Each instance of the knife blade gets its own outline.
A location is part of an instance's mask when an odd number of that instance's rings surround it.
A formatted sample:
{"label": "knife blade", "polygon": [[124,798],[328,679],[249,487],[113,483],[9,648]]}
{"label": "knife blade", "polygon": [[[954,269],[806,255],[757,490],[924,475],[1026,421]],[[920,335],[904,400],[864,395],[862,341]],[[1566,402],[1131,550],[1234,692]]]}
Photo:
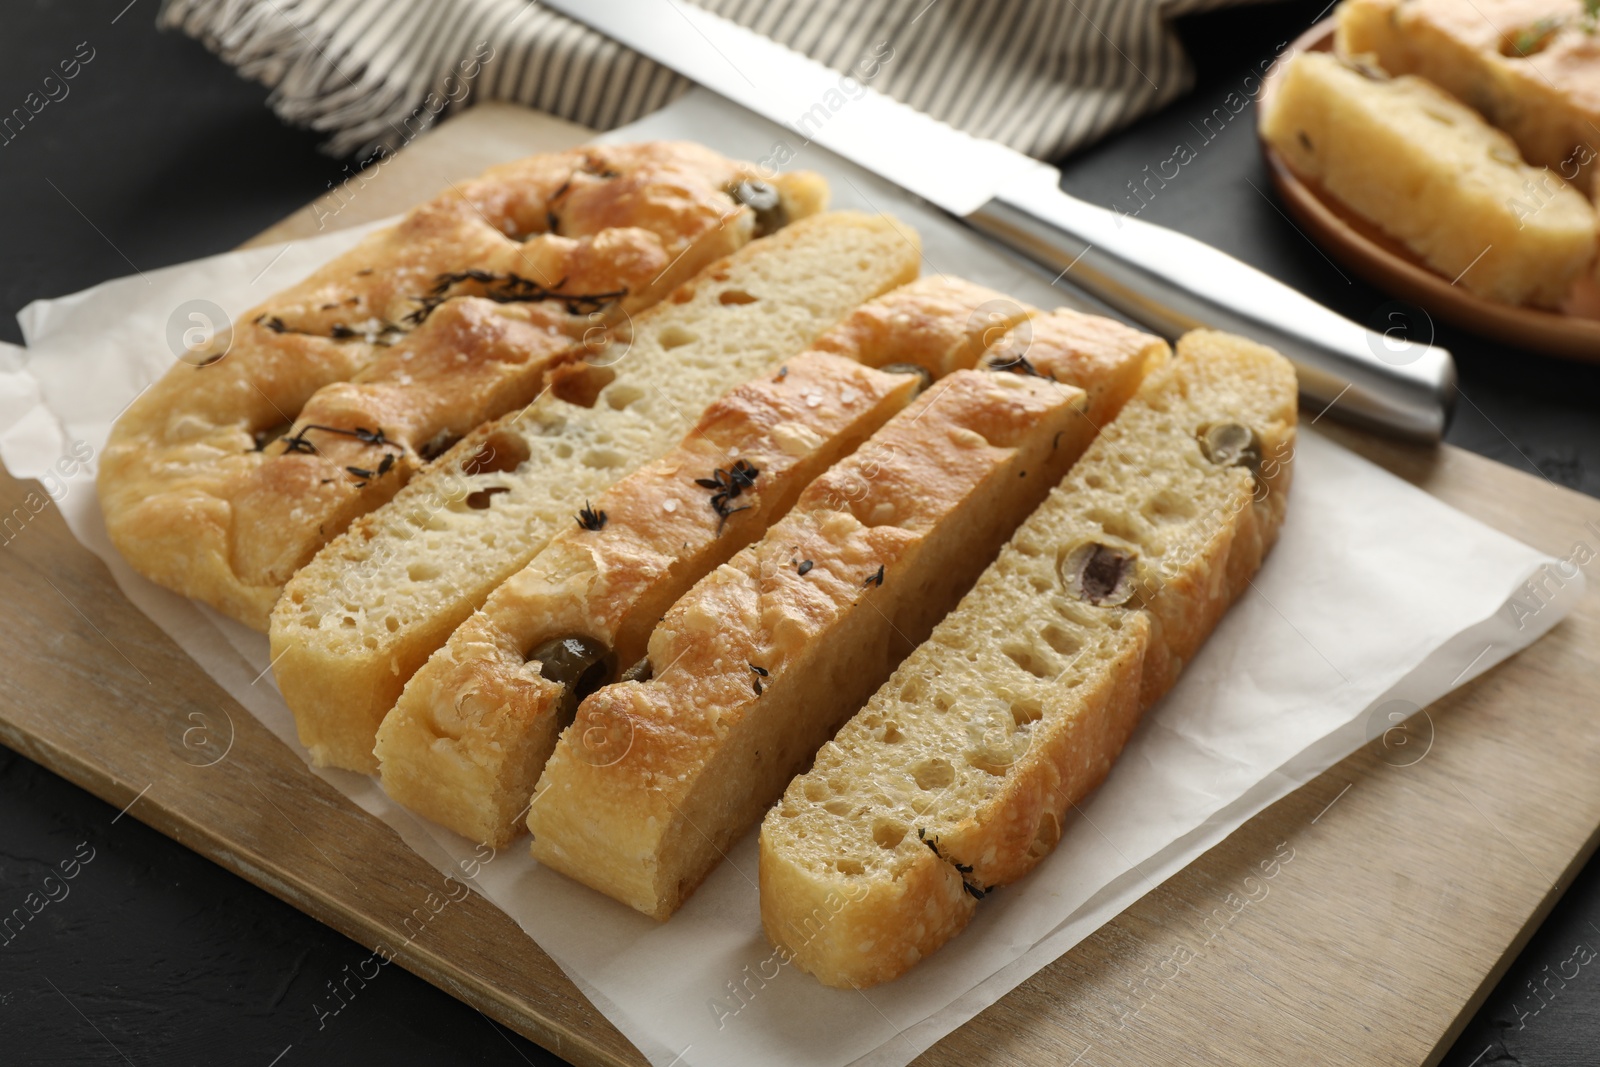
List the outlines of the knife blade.
{"label": "knife blade", "polygon": [[595,29],[790,131],[805,146],[817,144],[915,194],[1090,293],[1133,321],[1169,338],[1200,326],[1235,332],[1276,348],[1296,364],[1303,400],[1331,417],[1428,443],[1441,439],[1456,398],[1454,360],[1444,348],[1380,333],[1344,318],[1277,280],[1191,237],[1087,203],[1061,191],[1059,170],[1005,146],[960,131],[812,60],[744,27],[682,0],[541,0],[545,5]]}

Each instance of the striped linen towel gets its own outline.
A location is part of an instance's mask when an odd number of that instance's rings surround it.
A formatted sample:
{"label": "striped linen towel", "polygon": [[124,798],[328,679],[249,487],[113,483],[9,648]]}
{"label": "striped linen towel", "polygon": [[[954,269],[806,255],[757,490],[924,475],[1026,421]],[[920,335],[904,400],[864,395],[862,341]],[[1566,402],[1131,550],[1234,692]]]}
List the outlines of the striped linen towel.
{"label": "striped linen towel", "polygon": [[[286,121],[330,133],[326,148],[337,155],[383,154],[398,148],[439,117],[478,100],[511,100],[601,131],[623,125],[667,104],[691,83],[588,28],[528,0],[166,0],[159,20],[199,39],[242,73],[272,88],[271,105]],[[1057,159],[1187,92],[1194,73],[1168,23],[1178,15],[1248,0],[693,0],[703,6],[842,72],[841,93],[853,94],[866,84],[961,129],[1043,159]],[[638,0],[642,3],[678,3],[690,0]]]}

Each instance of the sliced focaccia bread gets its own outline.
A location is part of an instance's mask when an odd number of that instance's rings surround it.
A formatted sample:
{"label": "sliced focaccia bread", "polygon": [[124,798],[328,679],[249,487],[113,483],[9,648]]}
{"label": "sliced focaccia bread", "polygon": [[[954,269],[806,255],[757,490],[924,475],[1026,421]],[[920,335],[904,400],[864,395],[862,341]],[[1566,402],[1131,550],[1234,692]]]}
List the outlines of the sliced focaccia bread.
{"label": "sliced focaccia bread", "polygon": [[504,580],[524,566],[555,532],[577,521],[599,522],[587,504],[618,479],[671,448],[707,404],[732,385],[774,369],[859,304],[915,277],[920,252],[897,223],[881,217],[839,212],[803,219],[713,265],[654,308],[635,317],[628,339],[614,341],[525,409],[472,432],[378,510],[362,517],[292,578],[272,615],[271,644],[277,682],[317,763],[371,772],[378,768],[372,750],[377,728],[411,675]]}
{"label": "sliced focaccia bread", "polygon": [[819,178],[802,174],[761,183],[752,168],[690,143],[591,146],[517,161],[454,187],[242,317],[206,349],[184,355],[117,420],[101,459],[98,485],[109,534],[133,567],[155,580],[263,630],[285,580],[355,517],[382,505],[416,471],[467,431],[533,399],[550,365],[580,355],[611,327],[650,306],[690,275],[783,221],[819,210],[826,191]]}
{"label": "sliced focaccia bread", "polygon": [[955,276],[938,275],[920,280],[896,292],[894,300],[874,301],[860,308],[815,342],[817,350],[841,354],[879,366],[902,363],[921,367],[937,378],[959,369],[969,369],[1006,332],[1036,314],[1038,310]]}
{"label": "sliced focaccia bread", "polygon": [[[1089,367],[1095,394],[1109,396],[1108,382],[1125,389],[1166,352],[1160,341],[1124,328],[1102,329],[1098,319],[1054,316],[1053,343],[1035,345],[1031,373],[958,371],[935,385],[863,447],[810,486],[786,518],[677,602],[650,639],[651,679],[604,688],[585,700],[545,769],[529,817],[535,857],[653,917],[666,918],[692,892],[730,842],[751,824],[819,745],[953,604],[1022,516],[1050,489],[1095,433],[1089,392],[1048,378],[1051,365]],[[1082,347],[1066,342],[1074,320],[1085,338]],[[1112,360],[1108,337],[1120,338],[1121,360]]]}
{"label": "sliced focaccia bread", "polygon": [[1375,60],[1391,75],[1414,74],[1427,78],[1478,111],[1517,142],[1527,160],[1588,192],[1592,190],[1600,148],[1600,38],[1587,0],[1345,0],[1337,11],[1336,47],[1344,58]]}
{"label": "sliced focaccia bread", "polygon": [[1289,363],[1271,350],[1226,335],[1197,331],[1180,340],[1176,359],[1150,377],[1044,504],[1027,520],[961,603],[825,747],[764,819],[760,844],[761,912],[767,936],[800,966],[828,985],[865,987],[897,977],[961,930],[985,893],[1024,875],[1056,845],[1073,805],[1103,780],[1144,709],[1165,693],[1260,565],[1282,522],[1291,474],[1296,414],[1296,380]]}
{"label": "sliced focaccia bread", "polygon": [[[1022,377],[971,370],[957,372],[933,386],[865,445],[809,486],[790,513],[755,544],[703,580],[669,611],[649,640],[650,680],[608,686],[587,698],[544,770],[529,816],[535,858],[649,915],[665,919],[692,892],[732,840],[753,822],[840,722],[960,595],[980,560],[1009,533],[1049,466],[1052,438],[1085,425],[1083,391]],[[632,744],[619,759],[595,758],[585,735],[626,719]]]}
{"label": "sliced focaccia bread", "polygon": [[1389,80],[1358,71],[1326,53],[1302,53],[1288,61],[1263,112],[1262,134],[1297,173],[1314,180],[1340,201],[1399,241],[1441,275],[1478,294],[1508,303],[1558,307],[1595,260],[1597,219],[1590,201],[1555,175],[1522,162],[1512,141],[1470,109],[1425,80],[1409,76]]}
{"label": "sliced focaccia bread", "polygon": [[583,696],[644,656],[650,630],[683,591],[750,542],[786,511],[804,487],[907,404],[920,383],[915,375],[882,373],[840,356],[809,352],[786,360],[781,371],[737,386],[711,404],[676,448],[618,482],[591,503],[592,513],[605,519],[595,530],[574,524],[557,534],[526,566],[497,589],[412,678],[378,731],[375,750],[385,791],[401,804],[472,839],[502,847],[522,830],[522,816],[546,759]]}
{"label": "sliced focaccia bread", "polygon": [[464,835],[500,847],[522,830],[522,814],[558,734],[571,720],[577,700],[643,656],[649,631],[677,598],[781,516],[802,488],[905,405],[916,383],[875,373],[857,364],[909,367],[928,377],[977,362],[981,336],[1014,327],[1036,311],[966,281],[937,277],[914,281],[860,307],[816,340],[812,352],[788,359],[776,373],[738,385],[708,408],[676,449],[619,482],[590,505],[608,518],[599,531],[569,526],[491,596],[415,674],[378,732],[376,748],[383,784],[394,799]]}

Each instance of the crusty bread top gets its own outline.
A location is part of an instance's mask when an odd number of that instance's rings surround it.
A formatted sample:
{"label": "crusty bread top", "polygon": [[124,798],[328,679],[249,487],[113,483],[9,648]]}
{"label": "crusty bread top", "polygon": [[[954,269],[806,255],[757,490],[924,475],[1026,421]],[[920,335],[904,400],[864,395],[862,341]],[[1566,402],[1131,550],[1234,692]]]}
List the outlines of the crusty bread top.
{"label": "crusty bread top", "polygon": [[[949,363],[971,364],[974,323],[1019,321],[1029,310],[971,283],[936,277],[909,283],[861,306],[776,370],[735,386],[709,405],[676,448],[615,484],[590,503],[608,519],[598,531],[567,525],[523,569],[500,586],[411,680],[379,730],[376,745],[385,790],[406,806],[471,838],[500,846],[514,838],[537,777],[574,705],[595,683],[641,660],[649,631],[684,591],[779,519],[803,488],[904,406],[922,375],[877,373],[867,367],[906,363],[936,373]],[[537,653],[542,644],[555,658],[560,679],[549,677]],[[573,667],[572,646],[600,662],[583,672]],[[1001,313],[980,313],[985,304]]]}
{"label": "crusty bread top", "polygon": [[1169,351],[1165,341],[1110,319],[1062,308],[1019,322],[995,342],[993,350],[985,356],[985,365],[991,369],[1046,378],[1085,389],[1089,397],[1085,414],[1097,430],[1107,424],[1139,386],[1151,368],[1165,362]]}
{"label": "crusty bread top", "polygon": [[[527,567],[498,588],[483,608],[529,648],[537,641],[560,634],[583,634],[612,646],[623,667],[642,657],[656,617],[636,619],[628,632],[620,629],[650,582],[722,539],[744,545],[785,512],[804,486],[782,478],[787,470],[891,397],[907,403],[917,383],[910,376],[885,374],[839,356],[813,351],[784,361],[780,376],[764,376],[735,387],[707,408],[677,448],[614,485],[592,505],[608,515],[604,527],[593,532],[572,525],[557,535]],[[719,479],[731,485],[736,474],[750,479],[737,496],[718,500],[718,490],[700,482]]]}
{"label": "crusty bread top", "polygon": [[[649,639],[652,680],[609,685],[586,699],[548,762],[529,816],[535,857],[649,914],[664,919],[701,880],[720,846],[755,819],[836,723],[864,697],[909,641],[915,641],[954,600],[978,567],[961,567],[954,554],[968,549],[982,559],[1007,533],[1037,495],[1019,477],[1049,456],[1051,439],[1081,421],[1084,391],[1024,377],[965,369],[938,382],[861,447],[809,485],[792,510],[756,543],[707,576],[669,610]],[[631,745],[615,760],[594,758],[587,746],[592,723],[631,723]]]}
{"label": "crusty bread top", "polygon": [[635,320],[628,341],[607,345],[571,379],[526,408],[474,431],[383,507],[361,518],[292,578],[273,615],[271,638],[278,682],[302,730],[340,734],[307,745],[323,760],[370,770],[373,735],[410,676],[490,594],[612,483],[675,445],[698,412],[732,385],[776,368],[861,303],[914,278],[920,251],[899,225],[882,217],[840,211],[800,220],[714,265]]}
{"label": "crusty bread top", "polygon": [[876,367],[904,362],[925,368],[936,378],[974,366],[981,355],[1009,329],[1037,312],[1033,308],[963,279],[940,275],[924,278],[898,291],[892,301],[874,301],[863,305],[816,342],[817,350],[841,354]]}
{"label": "crusty bread top", "polygon": [[[812,770],[792,784],[767,824],[791,861],[825,870],[837,861],[888,875],[925,856],[931,840],[981,888],[1016,877],[1015,855],[987,847],[985,834],[996,830],[990,810],[1035,776],[1052,777],[1036,765],[1051,749],[1032,745],[1034,730],[1051,729],[1098,673],[1116,662],[1117,635],[1135,615],[1149,618],[1151,647],[1162,646],[1163,654],[1144,653],[1148,675],[1135,689],[1142,707],[1159,698],[1203,640],[1232,591],[1249,577],[1211,568],[1219,538],[1233,538],[1235,515],[1260,508],[1260,529],[1275,531],[1284,511],[1292,458],[1296,392],[1293,369],[1274,351],[1227,336],[1197,331],[1181,340],[1178,359],[1156,371],[1040,508],[1020,528],[970,592],[839,735],[819,752]],[[1136,560],[1123,589],[1099,605],[1072,591],[1067,574],[1076,547],[1092,542],[1113,546]],[[1258,434],[1259,474],[1246,465],[1220,466],[1206,457],[1197,430],[1218,422],[1238,422]]]}
{"label": "crusty bread top", "polygon": [[[117,420],[102,456],[98,483],[109,534],[136,570],[261,629],[285,579],[354,517],[383,503],[415,469],[475,425],[531,399],[545,364],[621,316],[651,305],[686,273],[740,246],[757,232],[756,215],[725,191],[755,171],[693,144],[656,143],[576,149],[511,163],[451,189],[244,315],[207,350],[178,361]],[[803,175],[784,179],[785,205],[796,217],[821,207],[821,181]]]}

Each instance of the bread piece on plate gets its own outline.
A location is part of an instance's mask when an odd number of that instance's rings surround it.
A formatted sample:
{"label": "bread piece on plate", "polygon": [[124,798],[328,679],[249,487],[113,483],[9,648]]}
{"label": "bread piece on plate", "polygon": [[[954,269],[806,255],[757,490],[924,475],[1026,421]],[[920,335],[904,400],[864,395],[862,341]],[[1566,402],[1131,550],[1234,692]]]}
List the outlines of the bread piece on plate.
{"label": "bread piece on plate", "polygon": [[380,509],[361,517],[290,580],[272,615],[271,642],[275,676],[316,762],[373,773],[376,729],[413,673],[501,582],[520,569],[560,528],[599,518],[586,506],[610,485],[673,446],[705,406],[729,387],[775,367],[861,303],[915,277],[920,252],[894,220],[854,213],[832,213],[801,220],[715,264],[634,320],[630,338],[608,345],[526,408],[473,431]]}
{"label": "bread piece on plate", "polygon": [[376,749],[383,784],[394,799],[470,838],[501,847],[522,831],[522,817],[545,761],[582,696],[644,656],[649,632],[671,604],[707,573],[765,531],[807,484],[904,406],[918,382],[861,367],[899,364],[935,374],[977,362],[981,336],[1019,324],[1035,311],[963,280],[937,277],[919,280],[862,305],[816,340],[812,351],[786,360],[779,370],[735,387],[707,408],[676,449],[618,482],[591,504],[608,517],[602,530],[568,526],[488,599],[416,673],[378,731]]}
{"label": "bread piece on plate", "polygon": [[882,373],[840,356],[809,352],[786,359],[781,372],[738,385],[711,404],[676,448],[613,485],[590,504],[607,522],[594,531],[574,524],[563,529],[522,569],[500,586],[411,679],[378,731],[375,749],[383,786],[394,800],[468,837],[501,848],[522,831],[522,817],[545,761],[583,696],[645,656],[648,633],[676,599],[697,580],[756,538],[790,507],[805,486],[907,404],[920,384],[915,375]]}
{"label": "bread piece on plate", "polygon": [[963,929],[988,891],[1017,880],[1053,849],[1074,805],[1103,780],[1144,710],[1165,692],[1257,570],[1282,522],[1291,475],[1296,417],[1296,380],[1289,363],[1269,349],[1223,334],[1195,331],[1180,340],[1175,360],[1151,376],[1041,507],[1025,522],[969,593],[790,786],[762,823],[759,876],[763,926],[784,955],[831,987],[867,987],[899,976]]}
{"label": "bread piece on plate", "polygon": [[1344,0],[1337,12],[1336,48],[1346,58],[1370,57],[1391,75],[1421,75],[1473,108],[1514,139],[1527,159],[1593,196],[1600,152],[1600,36],[1593,30],[1583,0]]}
{"label": "bread piece on plate", "polygon": [[815,175],[787,175],[760,189],[753,168],[692,144],[649,143],[573,149],[512,162],[446,191],[282,293],[245,313],[208,348],[180,359],[118,419],[102,455],[98,483],[109,536],[142,574],[260,629],[288,577],[357,516],[380,506],[447,444],[483,422],[531,401],[552,364],[577,356],[618,322],[649,307],[684,279],[784,220],[820,211],[827,189]]}
{"label": "bread piece on plate", "polygon": [[1358,71],[1325,52],[1296,55],[1282,72],[1263,115],[1262,133],[1294,171],[1317,182],[1334,197],[1402,243],[1439,274],[1480,295],[1512,304],[1558,307],[1595,259],[1597,221],[1594,208],[1582,195],[1548,171],[1523,163],[1512,141],[1470,109],[1425,80],[1410,76],[1389,80]]}
{"label": "bread piece on plate", "polygon": [[[650,680],[609,686],[586,698],[546,766],[528,817],[535,858],[653,917],[664,919],[681,905],[736,837],[754,822],[816,749],[951,607],[1023,516],[1048,491],[1096,432],[1084,389],[1051,381],[1037,363],[1033,374],[959,370],[937,383],[861,448],[808,487],[795,507],[759,541],[703,580],[671,609],[649,640]],[[1135,379],[1166,347],[1155,339],[1118,327],[1125,339],[1121,362],[1103,374]],[[1071,347],[1059,343],[1052,350],[1065,360]]]}

